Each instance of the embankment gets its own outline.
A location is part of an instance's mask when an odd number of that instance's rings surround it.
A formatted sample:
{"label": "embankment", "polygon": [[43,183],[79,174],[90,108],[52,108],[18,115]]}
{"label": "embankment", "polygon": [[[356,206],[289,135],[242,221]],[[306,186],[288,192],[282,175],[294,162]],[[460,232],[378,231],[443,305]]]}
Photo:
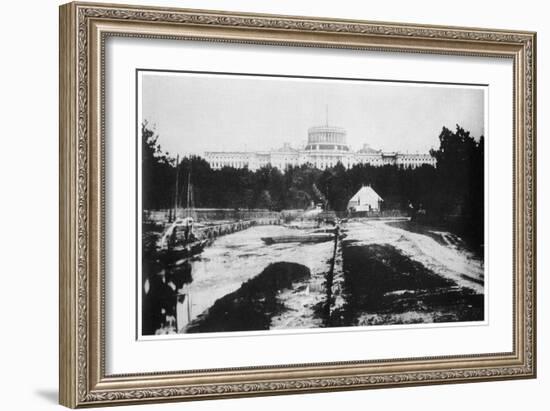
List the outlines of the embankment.
{"label": "embankment", "polygon": [[404,255],[391,245],[383,244],[355,245],[351,242],[343,242],[343,266],[344,272],[343,291],[345,302],[340,312],[333,313],[333,325],[356,325],[401,324],[407,323],[432,322],[479,321],[484,317],[483,295],[476,294],[470,289],[457,286],[455,282],[447,278],[440,276],[420,263]]}

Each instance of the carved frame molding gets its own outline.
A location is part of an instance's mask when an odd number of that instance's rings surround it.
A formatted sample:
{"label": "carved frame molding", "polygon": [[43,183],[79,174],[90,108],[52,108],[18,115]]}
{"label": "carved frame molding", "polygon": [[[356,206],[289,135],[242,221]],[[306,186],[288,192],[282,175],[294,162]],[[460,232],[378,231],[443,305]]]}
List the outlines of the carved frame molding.
{"label": "carved frame molding", "polygon": [[[384,23],[177,9],[152,8],[88,3],[71,3],[60,7],[60,403],[70,407],[160,401],[291,393],[519,378],[533,378],[536,374],[536,304],[535,275],[536,270],[535,141],[536,34],[525,32]],[[104,372],[103,262],[104,254],[103,94],[104,42],[108,36],[184,39],[293,46],[327,47],[461,55],[494,56],[514,59],[514,243],[515,311],[514,352],[471,356],[426,358],[245,368],[228,370],[113,376],[106,376]]]}

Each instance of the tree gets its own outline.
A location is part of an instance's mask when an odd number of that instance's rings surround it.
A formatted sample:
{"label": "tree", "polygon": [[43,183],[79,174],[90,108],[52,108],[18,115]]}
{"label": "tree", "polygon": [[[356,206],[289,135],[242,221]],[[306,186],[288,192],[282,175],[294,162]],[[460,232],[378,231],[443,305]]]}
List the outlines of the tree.
{"label": "tree", "polygon": [[143,209],[154,209],[167,208],[174,198],[175,178],[175,161],[170,157],[168,153],[163,152],[158,140],[159,136],[154,131],[146,121],[142,124],[141,130],[142,152],[142,199]]}
{"label": "tree", "polygon": [[329,208],[336,211],[342,211],[346,210],[349,199],[353,194],[347,176],[347,170],[340,161],[332,168],[327,168],[322,174],[317,185],[319,189],[326,197],[328,201]]}
{"label": "tree", "polygon": [[271,209],[273,205],[273,203],[271,195],[268,190],[262,190],[259,197],[257,205],[257,208],[264,209]]}
{"label": "tree", "polygon": [[440,146],[439,150],[432,150],[431,154],[437,159],[437,176],[435,184],[437,189],[430,204],[431,212],[441,219],[448,219],[456,223],[462,234],[469,236],[478,244],[483,244],[484,222],[484,139],[482,135],[477,142],[469,133],[457,124],[455,133],[444,126],[439,136]]}

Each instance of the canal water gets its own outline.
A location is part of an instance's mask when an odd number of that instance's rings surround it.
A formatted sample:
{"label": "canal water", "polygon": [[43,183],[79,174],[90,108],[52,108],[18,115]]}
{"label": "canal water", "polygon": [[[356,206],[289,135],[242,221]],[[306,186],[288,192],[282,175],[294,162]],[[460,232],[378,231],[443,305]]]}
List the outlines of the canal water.
{"label": "canal water", "polygon": [[[179,267],[169,269],[155,265],[148,274],[144,272],[146,294],[145,298],[162,299],[148,309],[159,310],[169,313],[178,293],[187,295],[179,298],[180,305],[173,315],[186,318],[175,319],[169,330],[165,327],[159,330],[161,324],[150,324],[151,328],[148,332],[174,332],[174,326],[180,332],[185,332],[185,328],[180,325],[193,321],[215,303],[220,298],[238,289],[244,282],[253,278],[262,272],[270,264],[280,262],[296,263],[308,267],[312,277],[303,285],[303,289],[296,293],[284,290],[279,297],[303,312],[300,320],[294,322],[296,326],[319,326],[312,314],[312,306],[322,300],[324,295],[322,283],[329,268],[334,245],[332,241],[314,244],[287,243],[267,245],[260,239],[264,237],[300,234],[304,231],[280,226],[255,226],[245,230],[217,238],[197,257]],[[294,326],[284,315],[273,319],[273,328],[288,328]],[[176,276],[185,280],[174,281],[170,278]],[[154,281],[159,285],[154,289],[150,286]],[[156,316],[152,323],[159,322],[160,316]],[[144,319],[149,314],[144,312]],[[144,326],[144,334],[148,331]]]}

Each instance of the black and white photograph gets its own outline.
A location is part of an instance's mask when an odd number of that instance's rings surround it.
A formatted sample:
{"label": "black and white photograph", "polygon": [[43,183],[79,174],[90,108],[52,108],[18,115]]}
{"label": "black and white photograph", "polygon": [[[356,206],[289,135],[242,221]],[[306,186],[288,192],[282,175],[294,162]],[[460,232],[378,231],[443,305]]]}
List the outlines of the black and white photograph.
{"label": "black and white photograph", "polygon": [[139,336],[183,334],[325,329],[349,327],[445,325],[486,321],[485,246],[486,242],[485,161],[487,87],[482,84],[457,84],[359,79],[155,70],[136,70],[136,151],[137,279],[139,287],[137,312]]}

